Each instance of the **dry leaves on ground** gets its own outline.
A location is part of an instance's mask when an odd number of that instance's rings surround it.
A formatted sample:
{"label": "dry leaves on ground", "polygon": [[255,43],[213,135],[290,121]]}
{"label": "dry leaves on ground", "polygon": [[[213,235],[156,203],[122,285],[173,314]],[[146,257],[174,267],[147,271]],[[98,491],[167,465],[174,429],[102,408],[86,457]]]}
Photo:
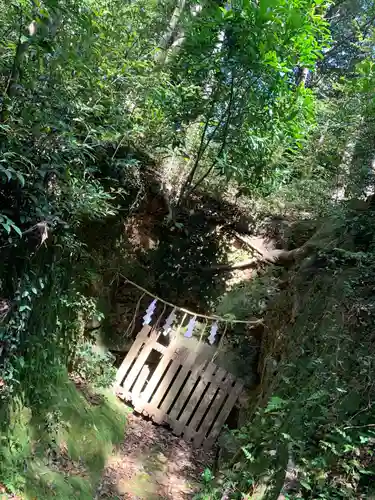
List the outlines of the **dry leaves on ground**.
{"label": "dry leaves on ground", "polygon": [[185,500],[192,497],[199,487],[201,475],[205,468],[213,465],[214,452],[206,452],[202,449],[195,450],[182,439],[172,435],[171,431],[163,427],[154,425],[151,421],[147,421],[140,416],[130,415],[127,428],[127,434],[123,443],[114,455],[109,459],[100,485],[97,492],[97,499],[114,498],[133,500],[149,500],[153,499],[178,500]]}

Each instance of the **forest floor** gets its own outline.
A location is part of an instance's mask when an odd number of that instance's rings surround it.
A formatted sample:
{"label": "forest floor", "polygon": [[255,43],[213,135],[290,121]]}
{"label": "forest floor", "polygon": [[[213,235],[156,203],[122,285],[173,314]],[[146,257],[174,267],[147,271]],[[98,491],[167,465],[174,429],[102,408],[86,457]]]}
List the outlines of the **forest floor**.
{"label": "forest floor", "polygon": [[56,390],[56,399],[51,399],[51,407],[35,418],[27,408],[21,408],[19,414],[15,416],[9,439],[10,443],[0,441],[0,455],[5,473],[0,478],[0,500],[42,500],[46,499],[65,500],[96,500],[109,498],[113,500],[162,500],[183,500],[193,498],[198,488],[202,473],[206,467],[212,467],[214,452],[208,453],[201,450],[194,450],[185,441],[172,435],[171,431],[132,413],[130,408],[121,402],[109,391],[97,391],[79,380],[70,380],[65,376]]}
{"label": "forest floor", "polygon": [[180,500],[191,499],[199,488],[199,482],[204,469],[212,466],[214,458],[214,452],[206,452],[201,449],[194,449],[182,439],[172,435],[170,430],[152,423],[134,414],[129,414],[125,439],[112,456],[108,459],[101,482],[97,491],[97,499],[155,500],[159,499],[172,500]]}

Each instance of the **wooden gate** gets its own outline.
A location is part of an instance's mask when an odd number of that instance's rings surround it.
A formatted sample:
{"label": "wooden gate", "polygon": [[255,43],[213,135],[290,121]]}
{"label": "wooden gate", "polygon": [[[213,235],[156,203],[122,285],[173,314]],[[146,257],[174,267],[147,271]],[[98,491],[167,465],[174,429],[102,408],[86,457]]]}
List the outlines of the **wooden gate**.
{"label": "wooden gate", "polygon": [[[149,326],[144,326],[140,332],[118,371],[115,384],[117,395],[126,401],[131,401],[136,411],[151,417],[156,424],[166,423],[170,425],[176,435],[183,435],[184,439],[192,442],[195,447],[202,446],[207,449],[212,446],[243,388],[243,383],[225,370],[188,349],[176,347],[176,337],[172,338],[171,342],[167,347],[158,342],[161,332],[154,330]],[[158,352],[162,355],[155,369],[151,374],[147,361],[153,350]]]}

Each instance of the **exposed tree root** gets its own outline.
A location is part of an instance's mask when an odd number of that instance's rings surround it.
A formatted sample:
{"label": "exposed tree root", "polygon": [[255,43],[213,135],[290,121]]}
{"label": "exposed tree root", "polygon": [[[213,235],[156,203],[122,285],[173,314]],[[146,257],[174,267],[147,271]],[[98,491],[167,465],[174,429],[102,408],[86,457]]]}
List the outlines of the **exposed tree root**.
{"label": "exposed tree root", "polygon": [[257,243],[247,242],[248,246],[259,255],[253,258],[232,264],[221,264],[201,269],[204,271],[211,272],[215,271],[224,272],[230,272],[236,270],[242,269],[242,270],[254,267],[261,263],[278,265],[279,266],[288,267],[294,264],[297,260],[305,257],[315,246],[308,242],[302,246],[293,250],[273,249],[267,249],[264,241],[260,248],[259,243],[263,240],[259,238],[254,238],[254,242],[258,242]]}

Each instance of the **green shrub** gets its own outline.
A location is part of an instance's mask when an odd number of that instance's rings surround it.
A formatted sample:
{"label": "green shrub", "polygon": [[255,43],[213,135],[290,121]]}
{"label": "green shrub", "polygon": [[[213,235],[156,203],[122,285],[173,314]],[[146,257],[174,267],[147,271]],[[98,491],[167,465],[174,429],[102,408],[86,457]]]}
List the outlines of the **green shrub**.
{"label": "green shrub", "polygon": [[94,386],[104,388],[110,387],[115,379],[116,369],[113,365],[115,357],[110,353],[95,349],[94,345],[88,342],[83,342],[77,345],[74,366],[74,372],[81,377],[88,383]]}

